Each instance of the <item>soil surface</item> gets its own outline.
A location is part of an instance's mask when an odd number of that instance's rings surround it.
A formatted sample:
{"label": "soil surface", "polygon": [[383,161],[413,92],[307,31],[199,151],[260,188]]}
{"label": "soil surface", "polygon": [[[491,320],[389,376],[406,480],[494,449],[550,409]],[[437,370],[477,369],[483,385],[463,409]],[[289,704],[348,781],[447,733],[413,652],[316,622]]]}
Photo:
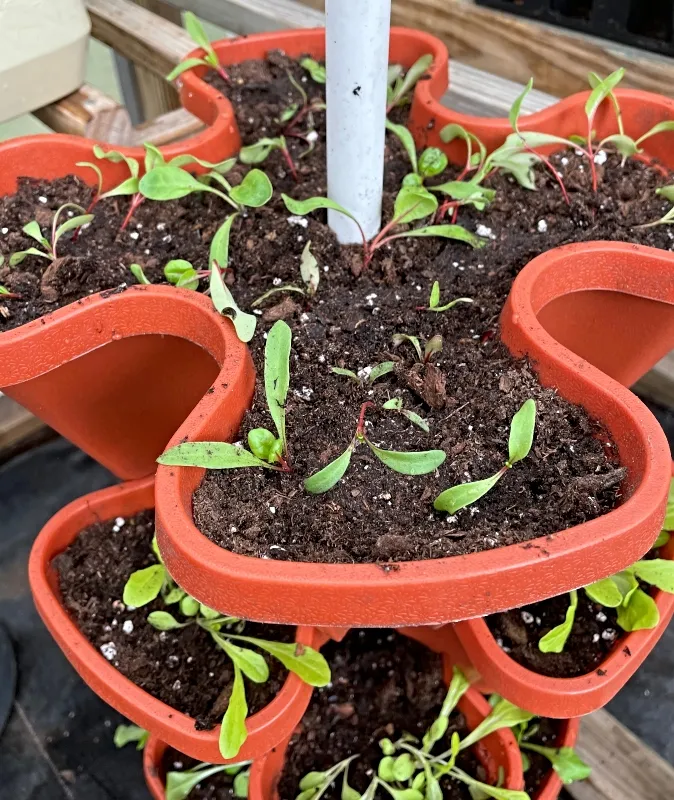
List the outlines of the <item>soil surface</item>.
{"label": "soil surface", "polygon": [[[529,762],[529,768],[524,772],[525,782],[525,791],[532,798],[552,769],[550,762],[543,755],[526,750],[526,755]],[[528,737],[526,741],[532,744],[555,748],[559,746],[558,739],[560,732],[560,721],[547,718],[537,718],[530,724],[536,726],[536,732]]]}
{"label": "soil surface", "polygon": [[[54,560],[64,605],[84,635],[120,672],[154,697],[194,718],[197,729],[210,729],[220,722],[226,708],[234,675],[231,661],[215,644],[206,630],[194,624],[180,630],[159,632],[146,621],[149,612],[166,609],[180,621],[185,621],[177,605],[166,606],[160,598],[139,609],[127,608],[122,601],[123,590],[130,573],[157,563],[151,547],[154,530],[154,511],[145,511],[127,519],[120,518],[87,527],[68,548]],[[246,681],[246,693],[250,716],[262,709],[276,696],[288,674],[280,663],[263,653],[269,664],[270,678],[266,683],[258,684]],[[293,641],[293,627],[245,623],[245,635],[285,642]]]}
{"label": "soil surface", "polygon": [[[443,681],[441,656],[389,629],[351,630],[341,643],[329,642],[322,651],[331,665],[332,681],[331,686],[315,690],[312,701],[301,723],[301,730],[293,737],[279,784],[279,800],[293,800],[299,793],[299,780],[310,771],[322,771],[355,754],[359,754],[349,769],[349,784],[361,793],[365,791],[383,754],[378,743],[384,736],[394,741],[404,732],[420,738],[437,716],[446,693],[446,687]],[[470,794],[463,784],[448,779],[443,785],[443,797],[455,800],[469,800]],[[459,766],[476,778],[484,780],[484,773],[473,753],[467,752],[460,757]],[[467,731],[464,716],[457,712],[450,718],[447,741],[455,730],[463,737]],[[328,800],[340,798],[341,781],[323,796]],[[440,753],[447,747],[444,739],[435,752]]]}
{"label": "soil surface", "polygon": [[[236,797],[233,788],[234,776],[220,772],[203,781],[193,788],[189,794],[189,800],[229,800]],[[183,772],[191,769],[201,763],[172,748],[167,748],[163,757],[161,773],[165,776],[169,772]]]}
{"label": "soil surface", "polygon": [[579,603],[573,628],[562,653],[544,653],[539,650],[538,643],[547,632],[563,622],[569,605],[569,595],[563,595],[503,613],[487,617],[486,621],[501,648],[516,661],[537,673],[551,677],[568,678],[580,676],[597,669],[623,634],[617,623],[616,609],[607,608],[591,601],[584,591],[578,590]]}
{"label": "soil surface", "polygon": [[[599,191],[593,193],[587,162],[572,150],[552,157],[572,198],[567,207],[554,179],[542,169],[537,171],[537,192],[527,191],[500,173],[488,179],[497,197],[482,213],[466,206],[459,211],[458,223],[484,237],[485,247],[475,250],[463,242],[433,238],[396,239],[380,249],[365,271],[360,247],[339,247],[321,211],[304,218],[292,217],[283,205],[281,191],[300,199],[326,193],[324,113],[315,110],[297,122],[279,123],[283,110],[302,99],[286,72],[305,88],[310,102],[323,98],[323,90],[293,61],[275,52],[264,62],[246,62],[231,69],[232,84],[219,86],[233,101],[246,144],[284,131],[299,180],[295,181],[282,154],[276,149],[262,165],[274,184],[274,198],[265,208],[243,212],[233,224],[227,283],[244,310],[270,289],[300,284],[299,259],[308,240],[322,272],[316,297],[278,292],[255,308],[260,320],[251,349],[261,375],[265,333],[277,318],[285,318],[294,333],[288,413],[290,476],[249,469],[208,474],[195,496],[194,516],[201,530],[217,544],[242,554],[299,561],[378,562],[433,558],[482,550],[541,537],[608,512],[620,499],[621,472],[610,438],[585,413],[539,385],[531,365],[513,359],[499,342],[498,318],[514,277],[533,257],[563,243],[602,239],[627,240],[670,250],[674,234],[665,226],[640,230],[634,226],[660,218],[668,204],[653,191],[669,178],[634,158],[624,165],[614,152],[598,165]],[[95,291],[135,282],[127,266],[137,261],[152,282],[160,281],[167,258],[186,258],[201,270],[207,267],[208,242],[229,211],[220,199],[204,194],[162,204],[143,202],[126,231],[117,230],[130,204],[128,198],[103,199],[96,207],[97,217],[75,242],[63,241],[58,254],[71,257],[44,272],[48,260],[30,256],[17,268],[0,272],[0,282],[24,298],[0,301],[0,331]],[[434,475],[405,477],[383,466],[363,444],[356,450],[348,473],[332,491],[315,498],[304,493],[301,481],[343,452],[351,441],[363,402],[377,404],[367,415],[369,438],[382,448],[403,450],[444,449],[448,459]],[[505,462],[510,419],[524,400],[537,401],[538,417],[533,452],[479,502],[451,517],[433,512],[432,500],[448,486],[493,475]],[[24,181],[18,194],[0,201],[0,254],[31,245],[20,227],[39,214],[44,227],[59,204],[75,198],[85,206],[91,193],[75,178],[47,184]],[[399,140],[390,134],[387,140],[383,220],[390,220],[395,196],[411,166]],[[409,342],[393,348],[392,335],[443,336],[444,350],[428,364],[419,363]],[[396,369],[375,383],[360,385],[329,370],[334,366],[363,371],[391,359]],[[472,299],[444,313],[424,312],[434,280],[440,282],[443,303],[459,296]],[[253,407],[245,419],[240,438],[252,427],[272,427],[260,386]],[[429,434],[381,404],[393,396],[428,422]],[[235,185],[249,168],[239,165],[227,177]],[[457,168],[450,167],[431,184],[457,177]],[[314,132],[315,148],[305,155]]]}

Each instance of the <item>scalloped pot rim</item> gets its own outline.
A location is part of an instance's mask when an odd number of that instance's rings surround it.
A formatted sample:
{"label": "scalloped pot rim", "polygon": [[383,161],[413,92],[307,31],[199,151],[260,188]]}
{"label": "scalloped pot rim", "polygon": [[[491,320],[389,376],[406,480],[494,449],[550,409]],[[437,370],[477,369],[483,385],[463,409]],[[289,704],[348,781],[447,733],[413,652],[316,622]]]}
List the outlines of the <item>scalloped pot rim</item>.
{"label": "scalloped pot rim", "polygon": [[[86,639],[68,613],[61,600],[56,572],[51,563],[88,525],[120,516],[126,517],[152,506],[154,501],[153,477],[116,485],[84,496],[70,503],[49,520],[36,539],[30,554],[28,569],[30,586],[37,609],[44,623],[68,660],[88,686],[106,702],[136,724],[156,734],[175,748],[198,760],[224,764],[218,748],[219,726],[211,731],[197,731],[194,726],[194,719],[153,697],[122,674]],[[291,672],[274,700],[248,719],[248,738],[235,761],[257,758],[288,737],[300,720],[310,700],[313,689]],[[298,627],[297,641],[306,645],[321,647],[326,637],[314,628]]]}
{"label": "scalloped pot rim", "polygon": [[[618,243],[594,243],[580,247],[573,245],[543,254],[526,267],[515,281],[501,318],[503,339],[514,353],[530,355],[545,385],[555,385],[563,396],[582,404],[607,427],[617,444],[621,462],[630,468],[625,490],[628,500],[607,515],[538,540],[468,555],[434,560],[398,563],[386,571],[376,564],[337,565],[275,561],[232,554],[210,541],[192,524],[191,497],[205,470],[159,466],[157,474],[157,527],[160,546],[170,572],[185,589],[209,605],[249,619],[328,626],[398,626],[442,623],[480,616],[535,601],[586,585],[637,560],[654,541],[664,516],[670,474],[670,455],[664,433],[649,410],[627,389],[555,341],[540,324],[536,314],[558,297],[573,296],[577,289],[619,288],[627,297],[640,296],[671,305],[674,282],[674,254]],[[170,442],[219,439],[224,416],[197,414],[198,407]]]}

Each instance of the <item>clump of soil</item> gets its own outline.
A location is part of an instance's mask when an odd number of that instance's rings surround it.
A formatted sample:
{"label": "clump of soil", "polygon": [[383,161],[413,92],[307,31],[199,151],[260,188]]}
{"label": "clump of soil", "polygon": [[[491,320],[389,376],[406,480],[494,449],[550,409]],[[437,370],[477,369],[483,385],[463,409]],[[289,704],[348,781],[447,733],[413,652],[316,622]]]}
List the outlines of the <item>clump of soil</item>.
{"label": "clump of soil", "polygon": [[[332,685],[315,691],[310,705],[301,723],[301,729],[291,740],[279,786],[279,796],[287,800],[299,794],[298,783],[309,770],[324,771],[354,754],[359,754],[349,769],[349,784],[361,793],[365,791],[382,756],[378,742],[386,737],[394,741],[404,732],[420,738],[437,716],[446,693],[443,677],[441,656],[389,629],[351,630],[341,643],[330,642],[323,650],[332,670]],[[462,753],[459,766],[474,777],[484,781],[485,773],[473,753]],[[456,800],[469,800],[470,794],[465,786],[453,780],[443,783],[444,797]],[[463,737],[468,730],[463,715],[457,712],[451,716],[447,740],[455,730]],[[340,798],[341,780],[323,796],[328,800]]]}
{"label": "clump of soil", "polygon": [[[591,601],[584,591],[579,590],[578,595],[579,602],[573,627],[563,651],[559,654],[541,652],[538,646],[540,639],[549,631],[564,621],[570,598],[566,594],[520,608],[487,617],[486,621],[500,647],[517,662],[537,673],[550,677],[569,678],[580,676],[599,668],[602,662],[614,647],[621,634],[617,624],[617,614],[615,609],[607,608]],[[629,657],[629,651],[626,647],[625,657]]]}
{"label": "clump of soil", "polygon": [[[139,609],[126,608],[121,599],[124,587],[132,572],[157,563],[151,547],[154,530],[154,511],[147,510],[133,516],[94,524],[82,531],[72,544],[54,560],[64,605],[84,635],[120,672],[154,697],[194,718],[197,729],[210,729],[219,724],[225,711],[234,677],[232,663],[204,629],[196,625],[173,631],[158,632],[147,621],[148,614],[157,610],[169,610],[178,620],[183,621],[177,606],[166,607],[161,598]],[[270,677],[265,684],[245,682],[250,715],[262,710],[277,695],[288,673],[279,662],[263,654],[269,663]],[[286,642],[294,641],[293,627],[247,623],[245,629],[246,635]]]}
{"label": "clump of soil", "polygon": [[[193,788],[189,795],[189,800],[229,800],[236,797],[233,787],[234,777],[224,772],[220,772],[202,781]],[[172,748],[167,748],[163,757],[160,773],[164,778],[168,772],[184,772],[191,769],[201,763]]]}

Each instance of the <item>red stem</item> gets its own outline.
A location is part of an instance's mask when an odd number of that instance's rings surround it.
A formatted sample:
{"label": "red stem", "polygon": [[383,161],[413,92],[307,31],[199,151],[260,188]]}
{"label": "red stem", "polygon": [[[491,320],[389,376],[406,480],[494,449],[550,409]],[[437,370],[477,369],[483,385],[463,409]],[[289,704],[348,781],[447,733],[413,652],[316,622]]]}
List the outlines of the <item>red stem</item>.
{"label": "red stem", "polygon": [[5,292],[7,293],[0,293],[0,301],[4,300],[5,299],[22,299],[22,296],[20,294],[9,292]]}
{"label": "red stem", "polygon": [[126,216],[120,228],[120,232],[121,231],[125,230],[133,215],[137,209],[142,203],[144,198],[141,194],[134,194],[132,201]]}
{"label": "red stem", "polygon": [[220,77],[228,83],[231,83],[231,79],[229,75],[224,68],[220,65],[216,68],[217,73],[221,76]]}
{"label": "red stem", "polygon": [[527,144],[525,140],[521,137],[520,137],[526,151],[531,153],[540,159],[553,176],[558,184],[563,195],[565,202],[570,206],[570,199],[563,181],[550,161],[547,157],[539,153]]}
{"label": "red stem", "polygon": [[586,153],[589,159],[590,168],[592,177],[592,181],[593,191],[596,192],[598,187],[597,180],[597,175],[592,146],[592,128],[594,117],[594,115],[588,118],[588,129],[587,148]]}
{"label": "red stem", "polygon": [[364,436],[365,420],[365,416],[367,409],[371,407],[375,407],[374,403],[370,401],[364,403],[361,407],[360,412],[358,423],[356,431],[356,436]]}
{"label": "red stem", "polygon": [[297,171],[291,156],[287,148],[281,148],[281,151],[295,181],[299,182]]}

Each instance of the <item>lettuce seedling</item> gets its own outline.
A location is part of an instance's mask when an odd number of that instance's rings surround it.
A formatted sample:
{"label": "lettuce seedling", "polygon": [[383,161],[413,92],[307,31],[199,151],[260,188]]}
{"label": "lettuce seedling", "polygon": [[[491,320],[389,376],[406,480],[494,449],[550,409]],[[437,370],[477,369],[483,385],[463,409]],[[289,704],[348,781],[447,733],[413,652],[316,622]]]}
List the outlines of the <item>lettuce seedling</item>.
{"label": "lettuce seedling", "polygon": [[383,409],[396,411],[406,417],[407,419],[427,433],[430,431],[428,423],[418,414],[404,408],[402,399],[399,397],[395,397],[385,402],[382,407]]}
{"label": "lettuce seedling", "polygon": [[288,324],[279,319],[269,331],[265,349],[264,383],[268,410],[276,429],[277,436],[266,428],[255,428],[248,433],[249,451],[238,445],[225,442],[189,442],[178,445],[168,450],[156,460],[159,464],[177,466],[195,466],[213,469],[225,469],[249,467],[257,467],[279,471],[290,472],[286,431],[285,407],[289,384],[289,365],[292,334]]}
{"label": "lettuce seedling", "polygon": [[539,649],[545,653],[561,653],[571,633],[575,619],[578,603],[578,594],[575,589],[569,593],[570,602],[563,622],[552,629],[539,640]]}
{"label": "lettuce seedling", "polygon": [[409,102],[409,94],[433,63],[433,56],[430,54],[426,54],[420,57],[403,75],[403,69],[396,65],[389,66],[388,76],[387,99],[387,106],[386,113],[389,114],[393,108],[403,105]]}
{"label": "lettuce seedling", "polygon": [[350,218],[357,226],[362,239],[364,257],[363,262],[365,268],[369,265],[376,251],[385,245],[399,238],[426,237],[438,237],[462,241],[474,248],[483,247],[487,242],[458,225],[432,225],[399,233],[391,234],[392,230],[398,226],[405,225],[432,216],[438,208],[438,201],[425,187],[416,185],[408,186],[403,185],[396,198],[392,220],[384,226],[371,242],[367,241],[363,230],[358,221],[352,214],[339,204],[325,197],[315,197],[300,201],[282,193],[282,197],[287,209],[294,215],[304,216],[318,209],[332,209]]}
{"label": "lettuce seedling", "polygon": [[230,76],[221,64],[215,51],[201,23],[194,13],[190,11],[186,11],[183,16],[185,28],[194,42],[206,52],[202,58],[196,57],[188,58],[179,63],[166,77],[167,81],[172,82],[184,72],[197,66],[205,66],[216,71],[226,83],[230,83]]}
{"label": "lettuce seedling", "polygon": [[259,140],[255,143],[241,148],[239,155],[240,161],[245,164],[256,164],[264,162],[273,150],[278,149],[281,153],[295,181],[299,180],[296,168],[288,149],[285,137],[283,135],[273,138],[265,137]]}
{"label": "lettuce seedling", "polygon": [[515,414],[511,422],[509,440],[509,456],[503,467],[492,477],[478,481],[457,485],[442,492],[436,499],[434,503],[434,509],[441,511],[446,511],[451,514],[474,503],[492,489],[505,474],[517,463],[523,460],[529,453],[532,446],[535,426],[536,412],[536,407],[534,399],[528,399]]}
{"label": "lettuce seedling", "polygon": [[[592,769],[580,758],[572,747],[566,746],[559,748],[546,747],[532,743],[527,740],[537,732],[539,726],[535,724],[523,723],[518,729],[514,731],[521,750],[537,753],[548,760],[564,785],[569,785],[575,782],[587,779],[592,774]],[[522,752],[523,769],[526,773],[531,766],[526,752]]]}
{"label": "lettuce seedling", "polygon": [[418,306],[416,310],[421,310],[439,313],[442,313],[453,308],[460,303],[473,303],[472,299],[463,297],[457,298],[445,304],[441,305],[440,304],[441,293],[439,281],[435,281],[433,284],[430,295],[428,306]]}
{"label": "lettuce seedling", "polygon": [[456,731],[450,736],[448,750],[438,755],[432,754],[432,749],[446,737],[450,716],[469,687],[469,682],[460,670],[455,667],[452,679],[439,714],[423,735],[421,746],[415,737],[405,734],[395,741],[385,737],[378,742],[383,755],[378,763],[370,784],[362,796],[348,784],[348,771],[350,764],[361,756],[355,754],[326,770],[308,772],[299,783],[300,793],[295,800],[319,800],[341,776],[341,800],[373,800],[380,788],[395,800],[440,800],[444,796],[440,781],[447,776],[466,784],[473,798],[502,800],[529,800],[529,795],[522,791],[505,789],[483,783],[455,766],[460,753],[496,730],[515,727],[529,721],[532,715],[503,700],[499,700],[484,721],[462,740]]}
{"label": "lettuce seedling", "polygon": [[405,342],[409,342],[413,347],[417,356],[419,361],[424,364],[428,363],[434,355],[442,351],[443,343],[442,336],[436,334],[427,340],[422,351],[421,345],[418,337],[412,336],[405,334],[393,334],[392,341],[395,349]]}
{"label": "lettuce seedling", "polygon": [[[83,225],[90,223],[94,215],[85,213],[85,209],[75,203],[66,203],[59,207],[53,215],[50,240],[44,237],[38,222],[34,220],[26,224],[22,229],[25,234],[36,241],[43,248],[30,247],[25,250],[14,253],[9,257],[9,265],[13,267],[21,263],[29,254],[54,261],[58,258],[57,247],[59,239],[66,233],[74,230]],[[83,213],[72,217],[59,224],[59,219],[64,211],[71,208]]]}
{"label": "lettuce seedling", "polygon": [[311,494],[321,494],[333,488],[346,473],[354,450],[361,443],[367,444],[371,451],[384,465],[397,472],[409,475],[420,475],[432,472],[444,462],[446,455],[443,450],[435,450],[416,452],[387,451],[375,446],[367,437],[365,433],[365,416],[367,409],[374,406],[372,402],[367,402],[362,405],[355,434],[347,449],[336,459],[304,481],[304,489]]}
{"label": "lettuce seedling", "polygon": [[137,751],[142,751],[145,747],[149,738],[149,731],[134,725],[121,724],[116,727],[113,738],[114,745],[118,750],[131,743],[135,743]]}
{"label": "lettuce seedling", "polygon": [[165,800],[186,800],[195,787],[203,783],[206,787],[208,779],[222,773],[233,777],[231,792],[235,798],[247,798],[250,773],[250,760],[234,764],[215,765],[208,763],[200,763],[189,769],[182,771],[174,770],[166,772],[166,785]]}
{"label": "lettuce seedling", "polygon": [[394,371],[395,367],[395,363],[391,361],[386,361],[378,364],[373,367],[363,367],[357,373],[351,370],[339,367],[331,367],[331,371],[336,374],[347,377],[361,385],[372,384],[378,379]]}

